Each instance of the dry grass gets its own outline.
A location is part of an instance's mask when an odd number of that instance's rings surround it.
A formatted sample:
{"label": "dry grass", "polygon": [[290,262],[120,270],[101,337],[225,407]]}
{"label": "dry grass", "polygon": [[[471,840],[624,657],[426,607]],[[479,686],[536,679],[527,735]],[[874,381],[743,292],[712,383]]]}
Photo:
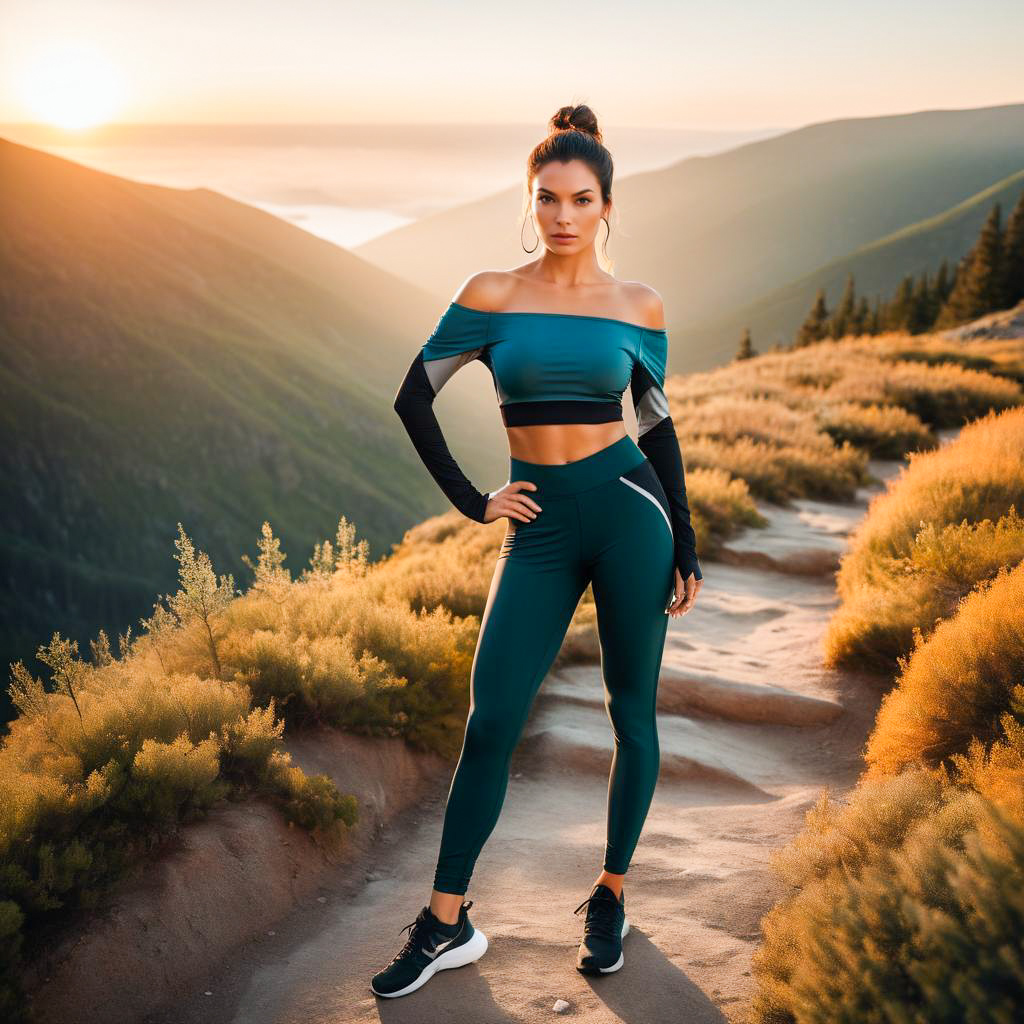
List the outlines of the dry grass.
{"label": "dry grass", "polygon": [[954,616],[940,622],[928,638],[918,642],[895,686],[884,699],[865,753],[869,775],[891,775],[910,765],[938,765],[955,753],[965,754],[974,738],[986,749],[1000,736],[1002,719],[1011,709],[1015,691],[1024,692],[1019,684],[1024,677],[1024,562],[1012,570],[1005,568],[962,600]]}
{"label": "dry grass", "polygon": [[982,417],[965,427],[953,443],[930,453],[911,453],[909,466],[872,503],[841,562],[837,583],[842,605],[830,623],[825,638],[826,661],[830,666],[850,665],[890,672],[912,648],[915,629],[927,637],[938,620],[952,613],[958,600],[1004,565],[1015,566],[1024,558],[1024,532],[1018,510],[1024,507],[1024,409],[1018,408]]}
{"label": "dry grass", "polygon": [[846,806],[838,807],[825,795],[809,814],[804,832],[775,857],[776,868],[794,890],[762,918],[763,944],[753,953],[752,968],[757,988],[751,1008],[755,1024],[830,1024],[837,1021],[1010,1021],[1016,1019],[1024,986],[1024,966],[1016,955],[1024,919],[1024,825],[972,791],[944,787],[930,772],[918,769],[860,785]]}
{"label": "dry grass", "polygon": [[1024,358],[1024,342],[953,343],[928,335],[887,334],[874,337],[852,337],[785,352],[772,352],[710,371],[671,379],[665,386],[687,468],[721,469],[746,482],[753,496],[783,504],[798,496],[840,500],[852,498],[857,487],[868,482],[868,458],[899,458],[906,452],[936,447],[935,428],[958,426],[976,416],[1021,404],[1023,394],[1017,381]]}
{"label": "dry grass", "polygon": [[754,956],[754,1021],[763,1024],[872,1020],[1011,1021],[1019,1015],[1024,987],[1024,964],[1014,951],[1024,930],[1024,555],[1024,521],[1016,511],[1024,494],[1024,409],[984,415],[941,451],[914,454],[906,471],[872,505],[839,572],[840,606],[827,636],[831,662],[900,670],[896,685],[883,702],[866,749],[866,770],[843,806],[823,794],[801,833],[773,857],[773,865],[793,891],[761,919],[763,943]]}

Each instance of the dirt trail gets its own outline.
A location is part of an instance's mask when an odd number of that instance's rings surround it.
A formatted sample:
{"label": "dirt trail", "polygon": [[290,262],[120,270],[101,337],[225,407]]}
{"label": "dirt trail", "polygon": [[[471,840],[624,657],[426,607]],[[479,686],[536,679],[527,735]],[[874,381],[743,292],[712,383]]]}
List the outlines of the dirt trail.
{"label": "dirt trail", "polygon": [[[725,561],[707,561],[700,602],[689,615],[670,621],[659,694],[661,779],[624,888],[631,930],[624,944],[626,966],[614,975],[588,979],[573,968],[583,920],[571,912],[589,893],[603,852],[608,771],[612,746],[599,666],[574,667],[546,678],[515,756],[502,817],[478,860],[470,892],[474,922],[490,939],[489,951],[474,965],[441,973],[413,995],[392,1001],[375,998],[367,983],[406,937],[400,931],[428,898],[449,779],[424,804],[381,835],[370,867],[343,878],[261,941],[251,943],[166,1014],[148,1017],[149,1024],[407,1021],[416,1024],[546,1021],[563,1015],[598,1022],[743,1022],[753,990],[749,959],[759,940],[758,921],[782,891],[768,867],[771,852],[791,839],[825,785],[840,793],[853,785],[861,767],[861,749],[875,715],[883,680],[821,667],[821,636],[837,597],[829,571],[880,484],[870,486],[848,504],[800,500],[790,511],[761,506],[772,526],[748,532],[729,546]],[[872,462],[872,472],[882,480],[899,473],[900,462]],[[552,1010],[560,997],[571,1005],[560,1015]]]}

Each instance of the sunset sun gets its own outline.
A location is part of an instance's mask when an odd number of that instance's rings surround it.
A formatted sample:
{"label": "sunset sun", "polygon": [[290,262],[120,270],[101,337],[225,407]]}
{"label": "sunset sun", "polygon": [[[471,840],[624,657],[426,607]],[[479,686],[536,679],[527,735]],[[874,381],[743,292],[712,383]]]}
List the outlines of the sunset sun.
{"label": "sunset sun", "polygon": [[24,102],[38,117],[53,125],[68,130],[80,130],[92,127],[108,120],[121,104],[121,86],[116,70],[100,51],[82,43],[64,43],[51,47],[29,59],[20,76]]}

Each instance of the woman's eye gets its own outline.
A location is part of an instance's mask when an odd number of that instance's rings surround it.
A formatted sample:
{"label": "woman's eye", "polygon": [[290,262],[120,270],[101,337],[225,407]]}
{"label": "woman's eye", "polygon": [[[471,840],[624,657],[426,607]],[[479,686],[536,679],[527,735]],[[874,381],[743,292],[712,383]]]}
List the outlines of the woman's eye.
{"label": "woman's eye", "polygon": [[580,201],[584,202],[589,204],[592,201],[587,197],[580,197]]}

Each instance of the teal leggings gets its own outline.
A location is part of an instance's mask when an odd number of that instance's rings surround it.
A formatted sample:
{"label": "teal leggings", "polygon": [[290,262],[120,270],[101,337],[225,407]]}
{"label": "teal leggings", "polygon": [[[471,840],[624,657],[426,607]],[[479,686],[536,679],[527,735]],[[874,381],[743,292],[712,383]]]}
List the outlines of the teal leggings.
{"label": "teal leggings", "polygon": [[434,886],[438,891],[465,895],[478,855],[497,822],[506,792],[510,762],[537,692],[559,650],[571,618],[588,583],[592,583],[597,615],[606,708],[615,735],[607,802],[607,835],[603,866],[609,873],[626,873],[652,800],[661,765],[656,719],[656,697],[674,579],[673,539],[667,497],[651,464],[629,435],[590,456],[562,465],[535,464],[511,457],[509,481],[532,480],[538,489],[524,491],[543,508],[530,523],[509,519],[484,611],[472,668],[470,708],[461,751],[448,794]]}

